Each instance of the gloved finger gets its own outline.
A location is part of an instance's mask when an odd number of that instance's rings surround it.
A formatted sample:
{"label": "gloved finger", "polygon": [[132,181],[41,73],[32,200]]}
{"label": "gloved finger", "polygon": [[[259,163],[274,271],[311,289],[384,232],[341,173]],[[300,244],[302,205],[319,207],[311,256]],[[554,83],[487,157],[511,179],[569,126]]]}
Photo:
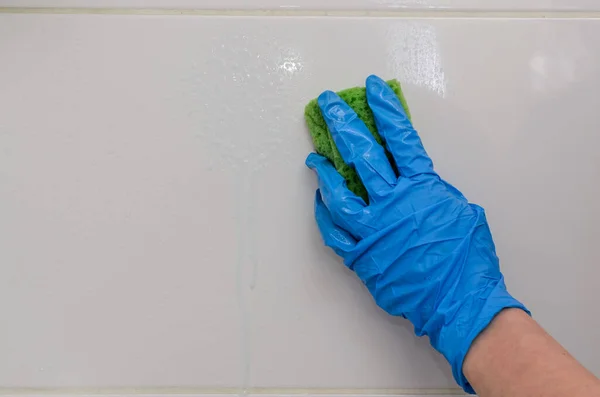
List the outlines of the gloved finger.
{"label": "gloved finger", "polygon": [[378,131],[395,161],[401,176],[411,177],[421,174],[434,173],[432,161],[427,154],[417,133],[409,119],[398,97],[385,81],[374,75],[367,77],[366,83],[367,101],[373,113]]}
{"label": "gloved finger", "polygon": [[362,181],[370,197],[375,198],[380,196],[389,191],[391,187],[395,185],[397,178],[385,154],[383,147],[378,143],[365,125],[351,108],[336,93],[329,91],[325,91],[318,97],[318,103],[336,146],[345,162],[354,167]]}
{"label": "gloved finger", "polygon": [[343,177],[339,174],[330,161],[323,156],[312,152],[307,158],[305,163],[311,169],[315,171],[318,177],[320,191],[324,202],[329,209],[333,211],[347,210],[351,212],[359,211],[367,205],[363,199],[359,197],[347,188],[347,184]]}
{"label": "gloved finger", "polygon": [[346,182],[333,166],[329,160],[322,156],[312,152],[306,159],[306,165],[317,173],[319,183],[319,187],[322,200],[328,209],[335,223],[346,230],[357,238],[361,237],[362,233],[360,233],[361,225],[356,222],[357,216],[361,214],[366,205],[363,199],[355,194],[347,188]]}
{"label": "gloved finger", "polygon": [[331,247],[337,254],[343,258],[355,247],[356,241],[350,234],[335,224],[329,211],[322,200],[321,192],[317,189],[315,199],[315,218],[325,244],[327,246]]}

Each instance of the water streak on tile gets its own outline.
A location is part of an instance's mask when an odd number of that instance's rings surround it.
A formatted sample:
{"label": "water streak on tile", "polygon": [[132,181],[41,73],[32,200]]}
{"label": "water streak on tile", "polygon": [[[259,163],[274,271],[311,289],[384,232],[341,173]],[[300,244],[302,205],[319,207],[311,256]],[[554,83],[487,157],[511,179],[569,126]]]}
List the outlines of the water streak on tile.
{"label": "water streak on tile", "polygon": [[[198,132],[203,142],[214,147],[210,161],[211,167],[219,169],[233,169],[236,175],[237,239],[237,295],[241,328],[241,361],[240,390],[244,393],[252,387],[251,370],[253,358],[252,336],[254,332],[251,295],[259,285],[260,258],[257,253],[257,236],[258,232],[255,198],[255,175],[264,167],[270,167],[286,158],[280,154],[291,149],[284,147],[286,131],[280,127],[280,117],[283,107],[266,109],[263,104],[266,98],[281,96],[291,82],[303,72],[304,66],[302,56],[297,49],[279,43],[277,38],[269,34],[270,40],[264,41],[264,34],[234,34],[227,36],[213,36],[210,58],[190,65],[183,83],[189,95],[203,101],[205,128]],[[239,118],[242,114],[246,118],[243,130],[239,129]],[[234,107],[232,103],[242,103],[244,108]]]}
{"label": "water streak on tile", "polygon": [[426,22],[411,22],[401,24],[392,24],[388,29],[386,37],[388,60],[395,76],[405,82],[426,88],[444,98],[446,91],[446,80],[439,48],[435,27]]}

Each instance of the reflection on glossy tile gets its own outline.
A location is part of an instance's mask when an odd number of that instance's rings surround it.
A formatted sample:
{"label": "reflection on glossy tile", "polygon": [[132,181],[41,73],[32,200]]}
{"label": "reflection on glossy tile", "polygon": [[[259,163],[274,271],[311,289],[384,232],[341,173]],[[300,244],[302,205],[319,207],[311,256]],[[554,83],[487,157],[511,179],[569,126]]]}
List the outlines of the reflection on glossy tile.
{"label": "reflection on glossy tile", "polygon": [[547,93],[550,91],[559,91],[569,86],[587,80],[590,74],[596,72],[590,67],[594,64],[592,60],[595,55],[595,47],[590,48],[584,37],[585,32],[577,30],[570,33],[568,37],[563,37],[551,29],[543,29],[542,34],[550,40],[557,42],[569,42],[573,45],[552,47],[541,49],[533,54],[529,62],[531,73],[531,83],[534,89]]}
{"label": "reflection on glossy tile", "polygon": [[0,384],[9,387],[244,387],[442,388],[454,386],[447,364],[404,320],[391,318],[378,309],[360,282],[322,245],[312,215],[315,179],[302,163],[311,146],[303,119],[303,106],[322,91],[362,84],[371,72],[402,81],[418,129],[441,174],[487,209],[509,289],[528,304],[540,322],[597,375],[600,369],[596,330],[600,328],[596,295],[599,259],[593,234],[600,219],[597,177],[600,170],[596,91],[600,90],[600,56],[594,51],[600,30],[599,20],[252,18],[0,15],[0,98],[0,264],[0,310],[4,315],[0,341]]}

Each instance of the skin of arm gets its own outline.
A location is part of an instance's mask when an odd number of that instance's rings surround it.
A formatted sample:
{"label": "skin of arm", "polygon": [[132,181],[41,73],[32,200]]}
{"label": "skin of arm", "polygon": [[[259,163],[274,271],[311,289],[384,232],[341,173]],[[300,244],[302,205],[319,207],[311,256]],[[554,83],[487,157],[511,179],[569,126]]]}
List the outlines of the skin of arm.
{"label": "skin of arm", "polygon": [[480,397],[600,397],[600,380],[580,364],[555,340],[538,325],[529,315],[518,309],[505,309],[497,315],[490,324],[475,340],[466,356],[463,366],[463,372]]}

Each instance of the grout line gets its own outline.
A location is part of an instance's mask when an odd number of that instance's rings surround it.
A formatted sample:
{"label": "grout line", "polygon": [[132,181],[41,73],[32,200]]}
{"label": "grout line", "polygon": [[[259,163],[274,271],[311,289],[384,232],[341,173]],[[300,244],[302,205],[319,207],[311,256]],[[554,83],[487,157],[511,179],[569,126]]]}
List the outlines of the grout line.
{"label": "grout line", "polygon": [[95,389],[81,388],[0,388],[0,396],[31,395],[40,396],[63,395],[67,396],[84,395],[122,395],[141,396],[146,395],[179,396],[192,395],[196,396],[207,395],[237,395],[241,393],[245,395],[276,396],[305,396],[309,395],[318,396],[348,395],[357,396],[461,396],[466,394],[459,388],[433,389],[338,389],[316,388],[251,388],[243,390],[239,388],[156,388],[101,388]]}
{"label": "grout line", "polygon": [[558,19],[595,19],[600,18],[600,11],[510,11],[455,10],[445,9],[405,9],[383,10],[316,10],[284,9],[280,10],[256,9],[187,9],[133,8],[77,8],[43,7],[0,7],[0,14],[63,14],[77,15],[86,14],[101,15],[182,16],[212,16],[235,17],[373,17],[388,18],[392,17],[401,18],[488,18],[543,19],[547,18]]}

